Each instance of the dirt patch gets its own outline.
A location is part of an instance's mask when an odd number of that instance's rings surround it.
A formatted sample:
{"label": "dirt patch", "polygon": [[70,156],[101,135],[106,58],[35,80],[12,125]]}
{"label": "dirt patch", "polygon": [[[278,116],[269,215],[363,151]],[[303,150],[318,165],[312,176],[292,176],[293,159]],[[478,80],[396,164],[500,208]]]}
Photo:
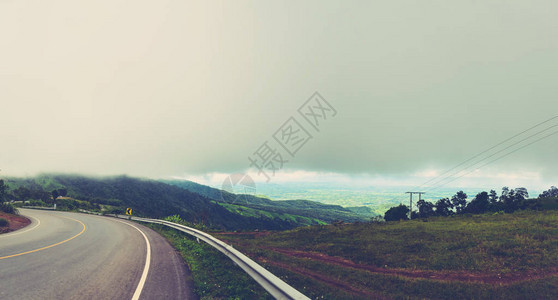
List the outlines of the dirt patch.
{"label": "dirt patch", "polygon": [[212,235],[221,236],[243,236],[256,238],[257,237],[264,237],[269,235],[273,232],[265,231],[261,231],[263,232],[223,232],[211,233]]}
{"label": "dirt patch", "polygon": [[322,274],[311,271],[303,268],[291,266],[286,264],[277,262],[269,261],[264,258],[259,257],[258,262],[264,263],[288,270],[295,273],[323,282],[333,287],[341,289],[345,291],[354,295],[367,297],[365,298],[370,299],[389,299],[384,296],[364,290],[356,288],[348,283],[326,276]]}
{"label": "dirt patch", "polygon": [[31,223],[31,221],[27,218],[22,216],[10,214],[5,214],[7,213],[0,212],[0,218],[4,218],[8,221],[9,225],[5,227],[0,227],[0,234],[3,233],[11,232],[22,228],[25,227]]}
{"label": "dirt patch", "polygon": [[382,274],[398,276],[409,278],[426,279],[445,281],[476,282],[497,285],[506,285],[518,282],[544,278],[549,276],[558,275],[558,268],[553,268],[545,270],[538,270],[526,272],[521,272],[505,274],[497,274],[461,271],[439,271],[410,269],[388,268],[384,268],[367,265],[358,264],[344,258],[330,256],[322,253],[301,251],[287,249],[271,248],[264,248],[276,252],[289,256],[309,259],[325,263],[362,270],[377,274]]}

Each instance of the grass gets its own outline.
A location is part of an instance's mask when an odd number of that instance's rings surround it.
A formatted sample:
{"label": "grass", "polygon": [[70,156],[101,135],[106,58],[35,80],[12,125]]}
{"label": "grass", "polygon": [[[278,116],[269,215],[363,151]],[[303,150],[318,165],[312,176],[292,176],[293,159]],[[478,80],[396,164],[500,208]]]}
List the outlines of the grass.
{"label": "grass", "polygon": [[155,224],[145,224],[160,233],[178,250],[191,270],[196,294],[202,299],[274,299],[239,267],[226,256],[203,242],[199,242],[191,236],[176,230]]}
{"label": "grass", "polygon": [[[299,259],[275,254],[270,256],[274,261],[290,266],[297,266],[296,272],[271,264],[265,265],[275,274],[309,297],[314,299],[318,298],[333,299],[360,299],[383,298],[406,299],[520,299],[532,298],[535,294],[537,299],[552,299],[558,288],[558,277],[552,277],[502,286],[497,286],[489,284],[461,282],[448,282],[424,279],[409,279],[403,277],[379,274],[373,274],[365,271],[331,265],[304,259]],[[334,281],[334,285],[321,279],[299,274],[300,270],[326,276],[327,280]]]}
{"label": "grass", "polygon": [[426,222],[419,221],[393,222],[378,224],[354,224],[342,226],[317,226],[301,228],[286,232],[274,234],[262,240],[265,244],[275,247],[295,248],[306,251],[318,251],[334,256],[340,256],[358,263],[368,264],[381,267],[387,265],[391,267],[436,270],[457,270],[497,272],[518,271],[555,266],[558,266],[558,215],[557,211],[534,212],[526,211],[513,214],[497,215],[478,215],[450,218],[433,218]]}
{"label": "grass", "polygon": [[282,220],[295,222],[304,225],[312,225],[319,224],[323,225],[327,223],[318,219],[302,216],[283,213],[272,212],[239,205],[224,203],[217,203],[224,207],[231,212],[244,216],[249,217],[254,217],[258,218],[260,217],[264,217],[272,219],[277,218]]}
{"label": "grass", "polygon": [[[299,290],[311,297],[340,298],[346,299],[387,298],[473,299],[484,298],[502,299],[539,298],[551,298],[558,293],[558,278],[555,271],[558,266],[558,211],[522,211],[512,214],[470,215],[447,218],[431,218],[426,222],[419,220],[399,222],[350,224],[338,226],[311,226],[284,232],[273,233],[267,236],[240,237],[236,235],[219,236],[254,258]],[[305,253],[320,253],[376,269],[397,270],[412,272],[428,272],[442,275],[446,273],[493,276],[494,280],[472,282],[459,279],[450,280],[403,276],[399,274],[373,272],[306,257],[298,257],[278,250],[294,251]],[[498,276],[509,278],[520,276],[519,280],[498,283]]]}

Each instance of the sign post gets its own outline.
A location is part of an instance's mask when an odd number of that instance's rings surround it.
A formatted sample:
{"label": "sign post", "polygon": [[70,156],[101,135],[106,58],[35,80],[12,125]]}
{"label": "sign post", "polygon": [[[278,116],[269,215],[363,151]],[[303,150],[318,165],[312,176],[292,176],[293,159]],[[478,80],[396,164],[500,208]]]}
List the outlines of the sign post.
{"label": "sign post", "polygon": [[130,217],[127,218],[130,220],[132,215],[132,208],[126,208],[126,215]]}

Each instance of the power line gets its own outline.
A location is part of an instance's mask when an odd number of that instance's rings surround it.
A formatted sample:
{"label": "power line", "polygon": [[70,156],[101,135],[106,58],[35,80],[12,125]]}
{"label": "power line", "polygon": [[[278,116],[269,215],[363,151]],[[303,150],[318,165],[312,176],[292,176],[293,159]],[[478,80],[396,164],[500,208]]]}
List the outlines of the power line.
{"label": "power line", "polygon": [[[424,192],[406,192],[410,194],[410,213],[412,209],[412,197],[413,193],[419,193],[419,197],[426,192],[433,191],[438,189],[452,182],[484,167],[492,163],[516,152],[531,145],[558,133],[558,130],[552,133],[520,147],[496,158],[488,162],[473,170],[452,179],[438,186],[438,184],[494,156],[502,152],[550,129],[558,126],[557,124],[539,131],[492,154],[484,158],[465,168],[460,168],[460,170],[439,180]],[[498,143],[462,162],[418,186],[412,189],[417,189],[424,186],[429,183],[438,179],[456,169],[468,163],[486,153],[536,128],[553,120],[558,119],[558,115],[556,115],[524,130]]]}
{"label": "power line", "polygon": [[427,189],[427,191],[430,191],[438,189],[449,183],[454,181],[480,169],[490,164],[516,152],[529,146],[556,134],[558,134],[558,131],[555,131],[551,133],[536,140],[529,143],[509,152],[490,161],[473,170],[468,172],[445,183],[437,187],[433,188]]}
{"label": "power line", "polygon": [[455,166],[447,170],[443,173],[427,181],[419,186],[414,187],[419,188],[424,186],[429,183],[439,178],[461,166],[482,155],[515,138],[533,129],[551,121],[558,118],[558,115],[557,115],[535,125],[519,133],[518,133],[511,137],[506,139],[487,149],[462,162]]}
{"label": "power line", "polygon": [[[473,164],[454,173],[448,176],[447,176],[431,185],[431,187],[433,187],[450,178],[476,165],[506,150],[511,148],[512,147],[522,143],[527,140],[531,139],[533,137],[551,129],[555,127],[558,127],[558,123],[554,125],[539,131],[508,146],[478,161]],[[462,177],[461,175],[459,178]]]}

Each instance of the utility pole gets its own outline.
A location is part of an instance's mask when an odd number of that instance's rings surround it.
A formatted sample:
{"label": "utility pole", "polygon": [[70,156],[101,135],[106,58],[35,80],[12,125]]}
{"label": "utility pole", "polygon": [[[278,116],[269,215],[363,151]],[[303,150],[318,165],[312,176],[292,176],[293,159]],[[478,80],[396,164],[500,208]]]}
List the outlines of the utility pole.
{"label": "utility pole", "polygon": [[419,196],[419,202],[421,199],[421,195],[426,193],[424,192],[405,192],[409,194],[410,194],[410,198],[409,215],[409,219],[411,219],[412,215],[412,198],[413,194],[418,194]]}

